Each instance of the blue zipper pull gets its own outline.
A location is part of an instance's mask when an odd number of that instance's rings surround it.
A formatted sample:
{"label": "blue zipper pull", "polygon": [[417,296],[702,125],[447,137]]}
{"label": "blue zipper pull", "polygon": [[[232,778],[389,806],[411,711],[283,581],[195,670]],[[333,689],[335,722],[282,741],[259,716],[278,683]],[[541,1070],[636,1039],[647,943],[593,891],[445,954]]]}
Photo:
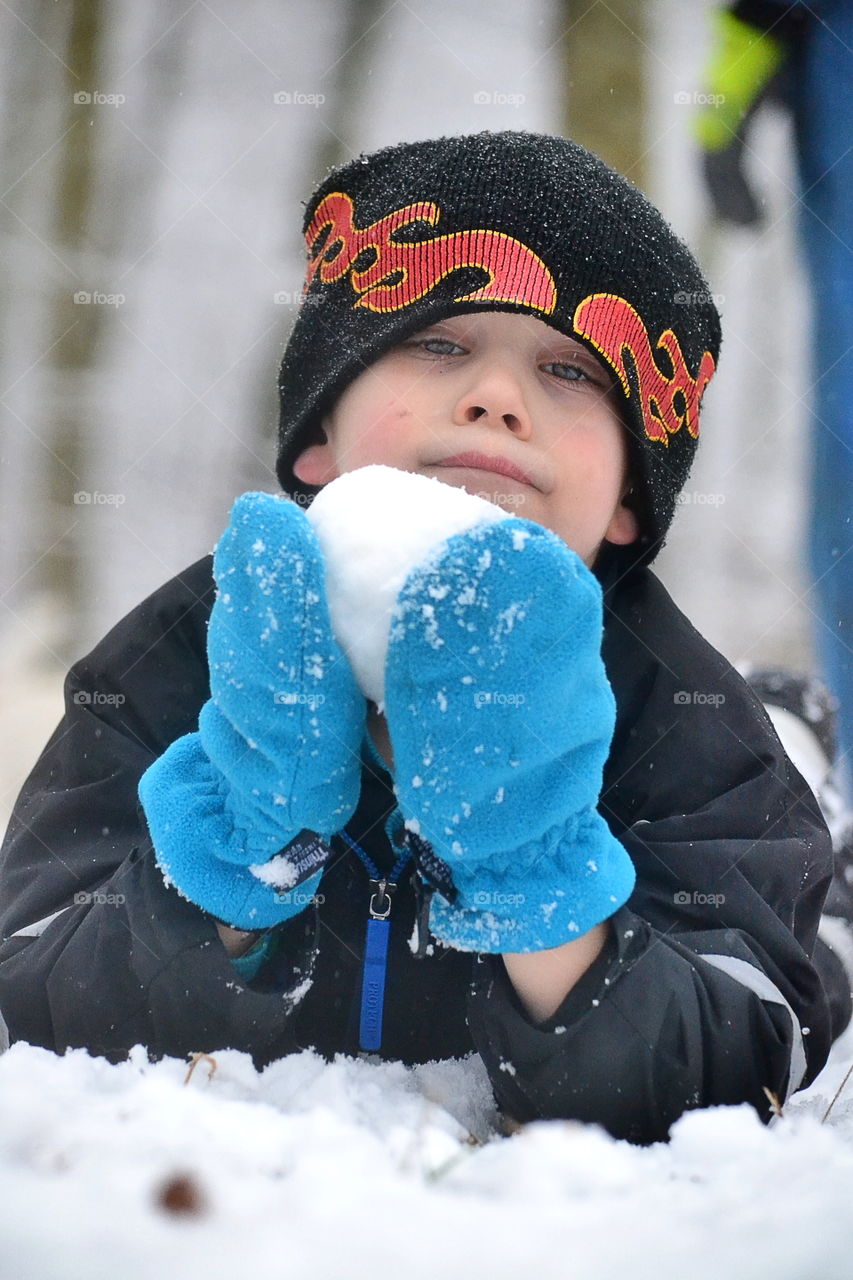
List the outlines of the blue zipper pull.
{"label": "blue zipper pull", "polygon": [[359,1039],[360,1049],[367,1051],[378,1051],[381,1045],[390,925],[391,898],[397,887],[396,883],[383,879],[371,879],[369,909],[366,931],[360,1016]]}
{"label": "blue zipper pull", "polygon": [[356,854],[368,873],[370,886],[363,966],[359,1032],[359,1045],[362,1050],[376,1052],[381,1046],[390,931],[391,898],[398,886],[399,878],[412,855],[405,845],[401,848],[395,834],[395,826],[402,833],[402,817],[396,808],[386,820],[385,831],[390,844],[398,856],[389,876],[382,877],[376,864],[361,846],[344,828],[340,834],[347,846]]}

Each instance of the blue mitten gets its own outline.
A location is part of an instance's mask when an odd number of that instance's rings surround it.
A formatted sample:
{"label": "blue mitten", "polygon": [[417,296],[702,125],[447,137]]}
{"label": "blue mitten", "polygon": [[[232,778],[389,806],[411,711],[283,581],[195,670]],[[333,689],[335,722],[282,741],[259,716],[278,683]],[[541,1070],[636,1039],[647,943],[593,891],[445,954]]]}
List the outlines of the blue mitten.
{"label": "blue mitten", "polygon": [[449,871],[456,894],[433,896],[429,924],[436,937],[456,949],[486,952],[524,952],[554,947],[579,936],[611,915],[629,897],[636,877],[629,857],[596,809],[615,720],[615,704],[601,659],[602,601],[598,580],[555,534],[529,521],[511,518],[451,537],[409,575],[399,595],[391,627],[386,668],[386,709],[394,758],[395,788],[406,825],[426,842]]}
{"label": "blue mitten", "polygon": [[328,839],[350,819],[358,800],[366,703],[331,629],[325,591],[324,561],[315,533],[298,505],[263,493],[247,493],[237,499],[213,560],[218,591],[208,630],[211,699],[201,709],[198,731],[176,740],[142,777],[138,789],[163,874],[184,896],[227,923],[247,929],[269,927],[300,911],[315,892],[328,851]]}

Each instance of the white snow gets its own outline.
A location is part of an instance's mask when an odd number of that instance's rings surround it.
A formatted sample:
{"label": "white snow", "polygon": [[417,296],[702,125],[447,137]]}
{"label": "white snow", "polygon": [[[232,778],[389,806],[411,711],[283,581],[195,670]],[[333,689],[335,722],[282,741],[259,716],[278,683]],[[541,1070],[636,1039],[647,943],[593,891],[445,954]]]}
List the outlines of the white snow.
{"label": "white snow", "polygon": [[[187,1063],[171,1059],[151,1065],[139,1047],[119,1066],[74,1050],[63,1058],[20,1044],[0,1058],[0,1278],[9,1280],[148,1280],[156,1276],[306,1276],[312,1279],[445,1280],[466,1277],[608,1280],[623,1274],[637,1280],[687,1274],[693,1279],[849,1280],[853,1255],[853,1085],[842,1094],[825,1125],[820,1122],[853,1054],[849,1035],[813,1089],[795,1098],[768,1130],[747,1106],[690,1112],[674,1126],[670,1143],[643,1149],[613,1140],[598,1128],[558,1121],[528,1125],[509,1138],[499,1135],[486,1076],[478,1057],[415,1068],[364,1060],[326,1062],[307,1050],[256,1073],[247,1055],[225,1050],[201,1059],[186,1084]],[[177,1214],[161,1204],[165,1185],[179,1177],[197,1211]]]}
{"label": "white snow", "polygon": [[330,614],[335,635],[348,657],[363,694],[381,707],[384,701],[384,671],[391,617],[397,596],[409,572],[426,557],[431,549],[452,536],[477,525],[507,518],[507,513],[490,501],[439,480],[385,466],[371,465],[343,475],[323,488],[307,510],[324,554]]}
{"label": "white snow", "polygon": [[[260,881],[276,889],[284,890],[292,887],[297,874],[292,862],[286,855],[280,854],[270,858],[266,863],[251,864],[248,869]],[[276,797],[275,803],[287,803],[285,798]]]}

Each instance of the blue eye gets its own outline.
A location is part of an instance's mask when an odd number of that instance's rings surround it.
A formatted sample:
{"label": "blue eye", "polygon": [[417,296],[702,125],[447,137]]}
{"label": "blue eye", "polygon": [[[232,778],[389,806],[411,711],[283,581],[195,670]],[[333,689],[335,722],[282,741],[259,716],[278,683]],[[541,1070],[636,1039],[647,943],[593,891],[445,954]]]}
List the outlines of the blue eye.
{"label": "blue eye", "polygon": [[566,384],[585,385],[605,393],[610,389],[611,383],[605,371],[597,368],[591,369],[582,364],[577,364],[565,362],[552,362],[541,367],[547,372]]}
{"label": "blue eye", "polygon": [[559,379],[567,381],[592,381],[590,374],[584,369],[577,365],[562,363],[552,363],[545,366],[546,371],[553,372]]}
{"label": "blue eye", "polygon": [[463,349],[456,343],[449,339],[435,337],[431,338],[411,339],[411,345],[418,347],[433,354],[442,355],[449,355],[463,352]]}

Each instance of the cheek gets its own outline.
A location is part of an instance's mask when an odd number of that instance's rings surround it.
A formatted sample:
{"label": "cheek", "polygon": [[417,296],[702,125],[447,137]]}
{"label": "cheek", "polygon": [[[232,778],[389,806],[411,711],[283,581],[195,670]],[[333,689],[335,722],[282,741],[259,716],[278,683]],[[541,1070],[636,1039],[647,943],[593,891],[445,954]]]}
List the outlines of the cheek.
{"label": "cheek", "polygon": [[586,501],[591,506],[601,502],[616,501],[622,494],[626,472],[625,451],[618,440],[604,441],[599,437],[591,436],[582,443],[578,443],[566,460],[566,474],[572,475],[572,486],[581,502]]}
{"label": "cheek", "polygon": [[392,401],[387,403],[364,406],[350,420],[349,428],[346,432],[350,446],[349,454],[360,463],[384,463],[391,464],[406,459],[412,414],[398,402]]}
{"label": "cheek", "polygon": [[614,502],[620,500],[624,491],[628,470],[628,449],[624,431],[621,424],[608,423],[605,430],[596,436],[590,455],[590,468],[596,491],[602,498]]}

